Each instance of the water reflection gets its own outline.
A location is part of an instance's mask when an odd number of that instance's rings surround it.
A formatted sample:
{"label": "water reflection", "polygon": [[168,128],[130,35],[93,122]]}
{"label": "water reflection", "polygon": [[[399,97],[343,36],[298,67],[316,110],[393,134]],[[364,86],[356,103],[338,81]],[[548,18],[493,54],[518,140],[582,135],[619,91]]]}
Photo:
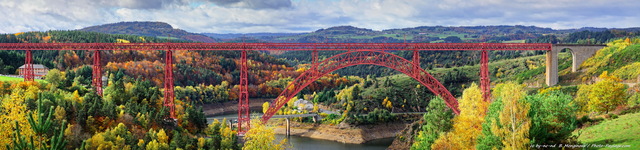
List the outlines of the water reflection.
{"label": "water reflection", "polygon": [[[288,143],[292,145],[294,150],[383,150],[390,146],[394,138],[389,138],[374,140],[368,142],[363,144],[347,144],[339,142],[327,140],[308,138],[309,137],[290,136],[288,139]],[[213,122],[213,119],[217,119],[221,120],[225,117],[237,117],[237,114],[228,114],[224,115],[211,117],[208,117],[207,119],[209,123]],[[280,140],[286,137],[285,135],[276,135],[276,139]]]}
{"label": "water reflection", "polygon": [[[288,142],[292,145],[294,150],[383,150],[390,146],[394,138],[388,138],[375,140],[362,144],[347,144],[333,141],[325,140],[294,136],[290,136]],[[275,135],[280,140],[286,137],[285,135]]]}

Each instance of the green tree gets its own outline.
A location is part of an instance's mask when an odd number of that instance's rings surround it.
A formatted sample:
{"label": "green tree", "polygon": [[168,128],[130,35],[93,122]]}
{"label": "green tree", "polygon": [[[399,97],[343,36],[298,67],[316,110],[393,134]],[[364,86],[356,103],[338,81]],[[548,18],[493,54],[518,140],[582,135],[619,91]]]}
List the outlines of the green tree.
{"label": "green tree", "polygon": [[421,131],[419,131],[415,141],[411,147],[412,150],[427,149],[431,149],[432,144],[438,137],[451,129],[452,125],[451,120],[454,116],[450,108],[447,107],[442,98],[438,97],[430,100],[429,104],[423,117],[424,123]]}
{"label": "green tree", "polygon": [[569,138],[577,127],[576,114],[578,110],[572,102],[572,96],[558,91],[552,91],[545,94],[538,94],[526,97],[527,102],[531,103],[531,108],[529,112],[529,116],[531,119],[531,127],[529,131],[529,134],[532,144],[539,144],[543,145],[559,143],[566,143],[565,140]]}
{"label": "green tree", "polygon": [[48,71],[48,72],[45,76],[45,81],[46,81],[50,84],[52,89],[58,88],[58,87],[64,79],[64,77],[61,72],[60,70],[56,69],[52,69]]}
{"label": "green tree", "polygon": [[494,98],[494,100],[489,106],[487,116],[485,117],[485,121],[482,125],[482,133],[478,138],[478,142],[476,146],[476,149],[482,149],[480,150],[491,149],[502,149],[504,146],[501,141],[500,137],[499,137],[492,131],[492,127],[496,124],[500,126],[498,123],[500,119],[499,115],[502,110],[503,106],[502,99],[500,98]]}

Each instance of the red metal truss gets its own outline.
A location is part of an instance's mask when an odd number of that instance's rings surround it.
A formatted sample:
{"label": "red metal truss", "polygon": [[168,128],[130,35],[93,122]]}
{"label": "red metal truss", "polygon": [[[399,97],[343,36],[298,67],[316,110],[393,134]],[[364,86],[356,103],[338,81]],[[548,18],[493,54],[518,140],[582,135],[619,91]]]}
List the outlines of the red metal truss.
{"label": "red metal truss", "polygon": [[34,71],[32,61],[32,54],[31,50],[26,50],[25,61],[23,72],[22,74],[23,74],[24,81],[34,81]]}
{"label": "red metal truss", "polygon": [[[274,51],[289,50],[293,51],[300,50],[312,50],[312,67],[304,73],[285,89],[268,110],[262,119],[266,121],[281,107],[296,94],[305,87],[322,76],[337,69],[360,64],[371,64],[389,67],[404,73],[420,82],[437,95],[443,98],[448,106],[457,114],[458,113],[457,102],[447,89],[429,74],[420,67],[419,56],[419,51],[424,50],[447,51],[482,50],[481,63],[481,83],[484,99],[489,101],[490,93],[490,86],[488,70],[488,56],[486,50],[552,50],[552,45],[548,43],[0,43],[0,50],[26,50],[25,67],[22,73],[26,81],[33,81],[34,75],[32,61],[31,50],[94,50],[93,75],[93,85],[101,95],[101,77],[100,50],[168,50],[165,55],[164,106],[170,109],[170,118],[175,119],[175,114],[173,82],[173,59],[172,54],[173,50],[237,50],[242,51],[241,62],[241,72],[239,98],[239,117],[238,121],[239,133],[244,133],[250,128],[249,105],[247,88],[248,84],[247,77],[248,72],[246,54],[246,50]],[[411,61],[383,51],[386,50],[412,50],[414,54]],[[346,51],[318,63],[318,51],[335,51]]]}
{"label": "red metal truss", "polygon": [[414,67],[414,69],[421,69],[420,64],[420,62],[419,51],[415,50],[413,52],[412,63]]}
{"label": "red metal truss", "polygon": [[95,90],[98,95],[102,96],[103,92],[102,87],[102,67],[100,61],[101,63],[101,52],[96,50],[94,50],[93,55],[93,65],[92,80],[92,84]]}
{"label": "red metal truss", "polygon": [[355,50],[353,51],[345,52],[329,58],[313,66],[290,83],[276,99],[271,106],[262,117],[262,121],[265,122],[269,120],[279,109],[300,91],[316,80],[333,71],[350,66],[365,64],[385,66],[401,72],[415,79],[430,90],[435,94],[441,97],[445,100],[446,105],[452,109],[454,113],[458,114],[459,112],[457,100],[452,95],[445,87],[427,72],[424,70],[419,68],[415,68],[415,64],[408,60],[393,54],[387,52],[374,50]]}
{"label": "red metal truss", "polygon": [[246,50],[259,50],[263,51],[282,50],[316,50],[320,51],[335,50],[361,50],[365,49],[382,50],[441,50],[445,51],[454,50],[551,50],[552,45],[548,43],[0,43],[0,50],[164,50],[168,49],[177,50],[237,50],[241,51]]}
{"label": "red metal truss", "polygon": [[482,50],[484,51],[481,51],[481,63],[480,72],[480,79],[481,89],[483,93],[482,94],[484,101],[491,101],[490,96],[491,98],[490,91],[490,81],[488,67],[488,60],[489,60],[488,56],[488,52],[486,50]]}
{"label": "red metal truss", "polygon": [[[241,66],[240,73],[239,96],[238,111],[238,134],[243,135],[250,129],[249,99],[248,88],[248,75],[247,56],[247,52],[245,51],[241,51],[241,58],[240,62]],[[244,126],[245,128],[242,127]]]}
{"label": "red metal truss", "polygon": [[318,58],[318,51],[317,50],[313,50],[312,53],[311,58],[312,56],[312,62],[311,60],[312,64],[313,65],[317,64]]}
{"label": "red metal truss", "polygon": [[172,50],[167,50],[165,54],[164,83],[164,106],[169,108],[170,114],[170,118],[175,120],[176,118],[175,113],[174,96],[174,92],[173,71],[173,61]]}

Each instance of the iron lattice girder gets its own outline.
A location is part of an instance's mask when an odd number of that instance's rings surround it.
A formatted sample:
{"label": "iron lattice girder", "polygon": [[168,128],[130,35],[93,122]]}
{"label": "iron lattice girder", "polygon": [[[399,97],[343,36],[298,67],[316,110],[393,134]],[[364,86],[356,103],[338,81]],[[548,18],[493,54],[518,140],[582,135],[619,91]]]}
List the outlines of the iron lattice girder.
{"label": "iron lattice girder", "polygon": [[176,119],[175,110],[174,97],[174,92],[173,71],[173,53],[171,50],[167,50],[165,54],[164,83],[164,106],[169,108],[170,118],[172,119]]}
{"label": "iron lattice girder", "polygon": [[92,81],[92,85],[93,85],[95,90],[98,95],[102,96],[103,92],[102,87],[102,74],[101,59],[101,55],[100,51],[95,50],[93,53],[93,62]]}
{"label": "iron lattice girder", "polygon": [[241,58],[240,62],[241,66],[240,73],[239,95],[238,112],[238,134],[243,135],[250,129],[250,116],[249,109],[250,109],[249,105],[248,82],[248,74],[247,55],[247,51],[242,51],[241,54]]}
{"label": "iron lattice girder", "polygon": [[31,50],[26,50],[25,61],[24,67],[23,71],[24,81],[34,81],[34,77],[35,75],[33,66],[32,61],[32,54]]}
{"label": "iron lattice girder", "polygon": [[302,50],[333,51],[352,50],[440,50],[444,51],[457,50],[551,50],[552,44],[548,43],[0,43],[0,50],[169,50],[236,50],[240,51],[247,50],[259,50],[263,51],[280,50],[291,50],[289,51]]}
{"label": "iron lattice girder", "polygon": [[490,96],[491,98],[490,89],[490,81],[488,67],[488,63],[489,59],[488,56],[488,52],[485,50],[484,49],[481,53],[480,80],[483,99],[485,101],[491,101]]}
{"label": "iron lattice girder", "polygon": [[420,68],[416,68],[412,62],[396,55],[382,51],[370,50],[360,50],[356,51],[351,51],[339,54],[329,58],[315,65],[295,79],[292,83],[288,85],[272,104],[263,116],[261,121],[265,122],[271,118],[279,109],[299,92],[312,83],[323,76],[333,71],[350,66],[365,64],[385,66],[401,72],[415,79],[435,94],[441,97],[445,100],[446,105],[452,109],[454,113],[458,114],[459,113],[457,101],[446,88],[427,72]]}

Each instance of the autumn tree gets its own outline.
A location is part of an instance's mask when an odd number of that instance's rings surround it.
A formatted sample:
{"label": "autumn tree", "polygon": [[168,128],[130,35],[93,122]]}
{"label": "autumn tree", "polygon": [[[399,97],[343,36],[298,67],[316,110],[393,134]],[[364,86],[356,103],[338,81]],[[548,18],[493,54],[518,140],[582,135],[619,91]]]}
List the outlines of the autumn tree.
{"label": "autumn tree", "polygon": [[442,98],[438,97],[437,98],[431,99],[425,113],[423,117],[424,123],[421,131],[419,131],[415,141],[411,148],[413,150],[427,149],[431,149],[431,146],[436,139],[441,135],[449,131],[452,127],[451,120],[454,115],[449,107],[447,107]]}
{"label": "autumn tree", "polygon": [[516,150],[521,149],[526,149],[530,141],[528,137],[531,122],[528,116],[530,104],[524,100],[526,93],[524,89],[524,85],[519,85],[514,83],[496,84],[496,88],[501,89],[497,92],[494,92],[495,96],[502,100],[503,106],[502,110],[499,115],[500,121],[495,120],[492,122],[495,122],[491,128],[495,135],[501,138],[505,149],[512,149]]}
{"label": "autumn tree", "polygon": [[270,106],[269,102],[266,102],[262,104],[262,109],[263,113],[266,113]]}
{"label": "autumn tree", "polygon": [[5,145],[10,145],[10,147],[13,147],[12,138],[16,123],[21,130],[21,135],[25,137],[25,139],[31,139],[35,136],[35,132],[32,129],[27,119],[28,112],[27,107],[25,103],[25,90],[20,88],[14,88],[11,95],[4,97],[1,102],[0,117],[0,129],[4,129],[0,131],[0,145],[4,146]]}
{"label": "autumn tree", "polygon": [[603,112],[607,113],[611,110],[615,109],[616,107],[624,104],[627,97],[626,92],[626,88],[624,84],[620,83],[621,80],[615,76],[609,75],[607,71],[605,71],[599,76],[600,80],[593,84],[589,85],[580,85],[577,92],[577,96],[575,100],[585,111],[598,112]]}
{"label": "autumn tree", "polygon": [[393,106],[391,100],[390,102],[388,97],[385,97],[385,99],[383,99],[382,105],[386,108],[391,109],[392,111]]}
{"label": "autumn tree", "polygon": [[252,123],[252,128],[246,133],[244,138],[246,141],[242,149],[245,150],[266,149],[273,150],[284,150],[286,147],[286,139],[281,140],[279,143],[276,143],[276,139],[275,134],[272,127],[269,127],[263,124],[258,120],[254,120],[250,122]]}
{"label": "autumn tree", "polygon": [[473,82],[470,87],[464,90],[462,97],[459,101],[460,114],[454,117],[453,122],[453,127],[451,131],[441,136],[435,141],[431,147],[433,149],[463,149],[475,146],[477,137],[481,134],[482,126],[487,110],[488,102],[485,102],[482,97],[482,93],[479,87]]}
{"label": "autumn tree", "polygon": [[[123,123],[119,123],[117,126],[111,129],[107,129],[106,131],[98,133],[93,136],[89,139],[86,140],[86,144],[84,148],[89,149],[131,149],[131,145],[134,145],[135,140],[133,140],[133,136],[132,134]],[[162,142],[160,135],[158,135],[158,139]],[[165,133],[162,130],[160,131]]]}

